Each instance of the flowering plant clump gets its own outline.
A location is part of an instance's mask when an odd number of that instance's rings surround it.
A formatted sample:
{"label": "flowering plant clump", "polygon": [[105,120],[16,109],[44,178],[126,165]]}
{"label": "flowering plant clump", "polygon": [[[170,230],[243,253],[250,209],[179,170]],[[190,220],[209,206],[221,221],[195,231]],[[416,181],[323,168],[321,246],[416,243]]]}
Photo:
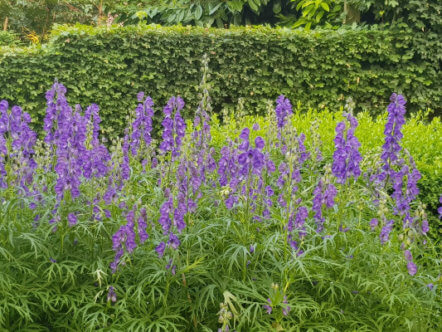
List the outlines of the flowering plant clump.
{"label": "flowering plant clump", "polygon": [[[40,140],[31,128],[32,118],[19,107],[0,101],[0,327],[11,330],[30,329],[55,329],[94,330],[98,329],[176,331],[193,330],[245,331],[294,330],[377,330],[387,327],[396,330],[436,330],[440,296],[440,265],[430,234],[429,210],[419,199],[419,163],[404,146],[405,100],[401,95],[392,94],[384,129],[384,144],[367,151],[363,125],[384,126],[347,109],[341,122],[336,115],[331,119],[301,122],[307,116],[292,106],[290,100],[281,95],[265,118],[246,116],[238,120],[226,118],[223,124],[212,114],[206,61],[203,73],[201,101],[191,121],[182,117],[190,112],[181,96],[171,97],[159,113],[152,98],[141,92],[137,95],[138,103],[121,138],[108,145],[102,134],[99,107],[95,103],[84,109],[68,104],[66,88],[57,81],[46,94],[47,108],[43,125],[44,137]],[[156,133],[154,123],[161,123],[161,131]]]}

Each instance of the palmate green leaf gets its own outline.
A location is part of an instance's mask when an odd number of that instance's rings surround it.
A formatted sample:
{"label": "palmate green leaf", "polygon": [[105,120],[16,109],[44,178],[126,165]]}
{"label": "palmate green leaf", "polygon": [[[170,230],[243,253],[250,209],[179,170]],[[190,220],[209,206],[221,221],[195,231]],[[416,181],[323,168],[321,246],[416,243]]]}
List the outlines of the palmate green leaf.
{"label": "palmate green leaf", "polygon": [[[179,322],[186,322],[185,318],[178,315],[165,315],[158,318],[147,326],[147,328],[153,331],[180,331],[180,327],[184,326]],[[141,329],[144,326],[140,326]],[[146,327],[145,325],[144,328]]]}
{"label": "palmate green leaf", "polygon": [[1,246],[0,247],[0,255],[4,257],[2,258],[6,260],[6,261],[10,261],[15,260],[13,254],[12,254],[5,248]]}
{"label": "palmate green leaf", "polygon": [[198,309],[200,315],[204,314],[209,306],[209,304],[214,305],[218,305],[217,300],[218,298],[219,300],[219,294],[215,294],[215,293],[218,289],[218,285],[214,284],[210,284],[198,291],[196,298],[196,303],[197,311]]}

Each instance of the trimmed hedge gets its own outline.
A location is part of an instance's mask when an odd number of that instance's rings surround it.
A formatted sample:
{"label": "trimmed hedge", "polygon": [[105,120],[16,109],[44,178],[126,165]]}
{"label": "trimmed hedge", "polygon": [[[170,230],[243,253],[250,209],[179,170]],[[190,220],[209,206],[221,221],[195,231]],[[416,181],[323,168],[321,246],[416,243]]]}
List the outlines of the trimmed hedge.
{"label": "trimmed hedge", "polygon": [[176,94],[182,95],[191,110],[198,102],[198,85],[201,78],[201,59],[204,52],[210,55],[211,95],[215,112],[235,106],[239,97],[245,97],[245,110],[257,114],[266,109],[266,100],[275,98],[282,92],[294,102],[300,101],[307,106],[336,108],[343,105],[348,96],[352,96],[359,110],[368,110],[373,114],[384,111],[392,91],[402,92],[408,99],[407,109],[412,111],[429,107],[440,115],[441,86],[442,74],[436,65],[419,59],[411,48],[412,37],[404,33],[386,30],[343,28],[337,31],[327,30],[309,32],[265,27],[247,27],[227,29],[214,29],[187,27],[133,26],[105,28],[77,25],[56,27],[48,44],[38,48],[16,49],[0,48],[0,98],[26,107],[27,111],[41,121],[45,111],[44,93],[56,78],[69,88],[68,97],[70,102],[86,105],[95,102],[100,106],[105,123],[112,128],[112,133],[121,133],[128,112],[136,106],[136,93],[142,90],[154,97],[157,106],[163,105],[170,96]]}

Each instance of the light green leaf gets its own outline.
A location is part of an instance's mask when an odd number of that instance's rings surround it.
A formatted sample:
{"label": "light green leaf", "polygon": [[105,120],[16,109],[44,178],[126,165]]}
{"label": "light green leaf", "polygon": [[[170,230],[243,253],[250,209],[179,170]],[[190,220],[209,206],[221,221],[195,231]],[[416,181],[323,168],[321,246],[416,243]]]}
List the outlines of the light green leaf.
{"label": "light green leaf", "polygon": [[235,0],[233,1],[228,1],[227,4],[228,8],[233,12],[241,12],[243,8],[243,2],[239,0]]}
{"label": "light green leaf", "polygon": [[[223,3],[221,1],[220,3],[211,9],[210,10],[209,15],[213,15]],[[210,9],[210,4],[209,7]]]}
{"label": "light green leaf", "polygon": [[195,20],[199,20],[201,18],[203,11],[203,9],[201,5],[198,5],[196,8],[194,15],[195,16]]}
{"label": "light green leaf", "polygon": [[250,7],[253,11],[257,12],[259,8],[257,4],[253,1],[255,0],[248,0],[248,3]]}
{"label": "light green leaf", "polygon": [[323,9],[328,12],[330,11],[329,5],[325,2],[321,2],[320,4]]}
{"label": "light green leaf", "polygon": [[280,1],[276,1],[273,5],[273,12],[274,14],[278,14],[280,13],[282,8],[281,7],[281,3]]}

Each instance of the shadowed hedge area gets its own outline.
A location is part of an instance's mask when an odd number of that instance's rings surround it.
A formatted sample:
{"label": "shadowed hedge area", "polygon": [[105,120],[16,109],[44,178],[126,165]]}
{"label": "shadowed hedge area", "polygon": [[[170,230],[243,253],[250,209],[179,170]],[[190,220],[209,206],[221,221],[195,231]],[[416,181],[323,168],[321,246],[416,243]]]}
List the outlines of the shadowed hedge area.
{"label": "shadowed hedge area", "polygon": [[98,104],[110,135],[121,134],[127,114],[135,107],[136,93],[141,90],[156,97],[157,107],[163,105],[171,94],[180,94],[190,105],[198,102],[198,83],[201,77],[201,57],[206,53],[210,56],[211,92],[214,110],[218,112],[225,108],[232,109],[240,97],[244,98],[245,111],[255,114],[264,114],[267,99],[273,99],[282,94],[307,106],[336,109],[344,104],[347,97],[352,95],[358,110],[368,110],[374,115],[384,111],[391,91],[399,91],[407,96],[410,112],[430,107],[439,115],[442,91],[439,83],[442,78],[437,62],[424,61],[412,50],[412,35],[391,30],[357,29],[322,30],[309,32],[261,27],[247,27],[227,29],[213,29],[190,27],[178,27],[140,26],[100,28],[78,25],[73,27],[59,26],[55,28],[48,44],[31,48],[0,48],[0,99],[6,99],[15,104],[26,105],[26,109],[40,125],[45,107],[44,91],[56,78],[70,87],[69,102],[87,105],[93,102]]}

